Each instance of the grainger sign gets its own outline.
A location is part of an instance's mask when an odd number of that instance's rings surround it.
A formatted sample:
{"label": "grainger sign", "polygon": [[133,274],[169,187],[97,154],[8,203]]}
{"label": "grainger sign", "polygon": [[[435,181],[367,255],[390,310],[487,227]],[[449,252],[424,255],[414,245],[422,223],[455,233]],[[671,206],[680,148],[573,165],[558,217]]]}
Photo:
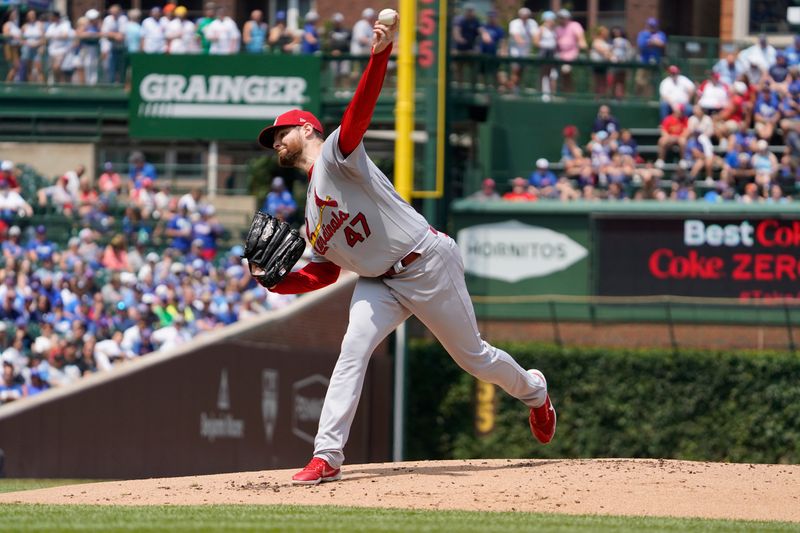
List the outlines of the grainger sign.
{"label": "grainger sign", "polygon": [[166,139],[234,140],[254,141],[261,129],[282,113],[292,108],[302,108],[318,115],[320,108],[320,58],[309,56],[236,55],[228,56],[185,55],[181,56],[134,54],[132,58],[132,82],[129,108],[131,137]]}

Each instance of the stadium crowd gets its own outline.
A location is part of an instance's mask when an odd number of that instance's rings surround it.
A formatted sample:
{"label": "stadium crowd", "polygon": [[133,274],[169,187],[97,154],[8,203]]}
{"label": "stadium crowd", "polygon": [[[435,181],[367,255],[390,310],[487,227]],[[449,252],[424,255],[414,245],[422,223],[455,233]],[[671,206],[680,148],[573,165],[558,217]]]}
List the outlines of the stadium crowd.
{"label": "stadium crowd", "polygon": [[[640,146],[631,133],[613,115],[609,105],[600,105],[594,122],[580,126],[591,132],[587,142],[581,145],[579,128],[575,125],[564,127],[560,161],[552,163],[543,157],[535,161],[535,169],[528,177],[518,176],[511,181],[511,190],[501,197],[507,201],[534,201],[542,199],[674,200],[737,201],[745,203],[781,203],[790,201],[800,188],[800,35],[787,48],[778,51],[762,35],[757,43],[736,53],[730,53],[718,61],[702,80],[688,79],[675,64],[668,66],[659,85],[660,125],[654,122],[651,129],[657,132],[658,141],[647,147]],[[494,179],[487,178],[471,198],[480,200],[499,199]],[[652,154],[642,153],[644,148],[652,149]]]}
{"label": "stadium crowd", "polygon": [[[29,174],[6,160],[0,167],[0,282],[0,349],[3,368],[0,403],[36,394],[52,386],[73,382],[86,374],[109,369],[116,364],[159,350],[177,346],[204,332],[280,307],[293,298],[268,293],[254,283],[241,261],[241,246],[218,250],[223,230],[212,205],[204,202],[199,189],[176,197],[163,186],[154,186],[158,181],[154,166],[140,153],[133,153],[127,178],[120,175],[109,162],[95,184],[85,179],[82,165],[37,190],[28,184]],[[46,225],[41,217],[56,217],[60,224]],[[49,237],[53,232],[66,237],[66,243]]]}
{"label": "stadium crowd", "polygon": [[16,7],[8,8],[2,27],[4,56],[9,68],[5,81],[76,84],[117,83],[126,81],[127,53],[226,55],[244,53],[314,54],[319,53],[369,55],[375,12],[372,8],[363,9],[361,18],[351,27],[346,26],[344,16],[337,12],[324,25],[316,11],[308,11],[300,22],[288,20],[286,11],[278,11],[271,27],[264,20],[263,11],[256,9],[241,27],[230,17],[225,7],[208,1],[201,16],[193,20],[185,6],[168,3],[161,7],[152,7],[146,14],[138,9],[123,10],[119,4],[110,5],[105,14],[92,8],[74,22],[65,15],[56,11],[41,14],[29,9],[23,16]]}

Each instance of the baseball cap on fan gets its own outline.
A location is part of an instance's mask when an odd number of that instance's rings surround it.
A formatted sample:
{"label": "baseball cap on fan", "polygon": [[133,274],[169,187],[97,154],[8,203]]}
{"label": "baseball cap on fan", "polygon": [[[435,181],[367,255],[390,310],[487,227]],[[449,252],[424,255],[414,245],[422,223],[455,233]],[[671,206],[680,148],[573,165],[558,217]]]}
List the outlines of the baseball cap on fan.
{"label": "baseball cap on fan", "polygon": [[281,127],[288,126],[301,126],[306,123],[311,124],[314,129],[323,134],[323,129],[321,123],[312,113],[298,109],[294,109],[286,112],[278,116],[272,125],[262,130],[258,138],[258,142],[263,146],[271,149],[273,144],[275,130]]}

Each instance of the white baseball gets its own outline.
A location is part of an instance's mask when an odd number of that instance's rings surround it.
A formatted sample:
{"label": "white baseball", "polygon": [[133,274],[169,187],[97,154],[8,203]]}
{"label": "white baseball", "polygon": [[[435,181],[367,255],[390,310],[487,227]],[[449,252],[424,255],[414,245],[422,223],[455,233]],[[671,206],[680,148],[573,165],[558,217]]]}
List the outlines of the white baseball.
{"label": "white baseball", "polygon": [[378,22],[384,25],[389,26],[393,26],[396,22],[398,17],[398,13],[393,9],[388,8],[381,10],[378,16]]}

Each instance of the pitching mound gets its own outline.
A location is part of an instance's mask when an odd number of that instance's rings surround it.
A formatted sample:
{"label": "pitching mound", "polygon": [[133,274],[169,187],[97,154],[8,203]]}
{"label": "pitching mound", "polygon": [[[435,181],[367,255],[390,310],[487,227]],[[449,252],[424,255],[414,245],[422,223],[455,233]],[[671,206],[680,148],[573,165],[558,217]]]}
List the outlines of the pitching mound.
{"label": "pitching mound", "polygon": [[296,487],[289,484],[293,470],[283,470],[75,485],[0,495],[0,503],[90,504],[113,505],[296,504],[494,511],[522,511],[579,514],[641,515],[793,521],[800,521],[800,465],[750,465],[661,460],[604,459],[600,460],[485,460],[393,463],[346,466],[342,481],[311,487]]}

